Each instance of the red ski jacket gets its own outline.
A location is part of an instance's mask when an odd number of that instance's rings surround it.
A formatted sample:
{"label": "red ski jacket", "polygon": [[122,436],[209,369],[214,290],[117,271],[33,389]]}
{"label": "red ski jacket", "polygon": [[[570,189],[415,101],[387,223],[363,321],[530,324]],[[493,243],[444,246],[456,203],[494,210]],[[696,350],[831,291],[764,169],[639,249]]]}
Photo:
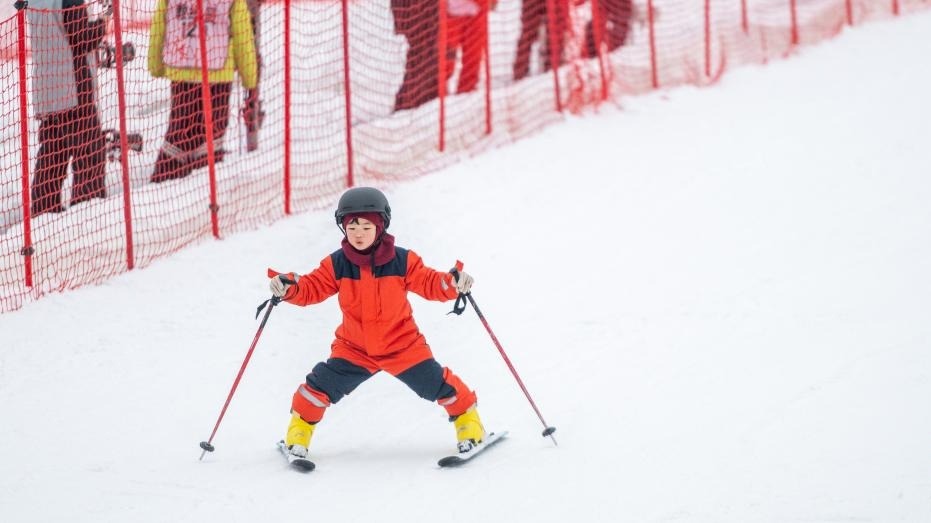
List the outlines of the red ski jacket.
{"label": "red ski jacket", "polygon": [[334,333],[338,339],[375,357],[397,353],[419,342],[424,343],[423,337],[412,316],[412,309],[407,297],[407,292],[413,292],[428,300],[446,302],[458,296],[452,274],[427,267],[415,252],[395,246],[395,257],[386,264],[373,268],[354,265],[340,249],[322,260],[318,268],[297,279],[297,284],[288,289],[284,301],[303,306],[319,303],[337,293],[344,319]]}

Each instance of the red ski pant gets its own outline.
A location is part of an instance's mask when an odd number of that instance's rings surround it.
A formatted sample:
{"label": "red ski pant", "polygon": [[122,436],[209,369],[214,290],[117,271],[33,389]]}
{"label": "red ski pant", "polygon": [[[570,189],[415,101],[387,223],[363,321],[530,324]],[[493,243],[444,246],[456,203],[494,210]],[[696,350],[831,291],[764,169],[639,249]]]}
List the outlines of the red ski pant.
{"label": "red ski pant", "polygon": [[[606,43],[608,52],[613,51],[624,45],[628,37],[633,13],[632,0],[598,0],[598,23],[600,41]],[[594,29],[596,19],[594,17],[586,26],[586,56],[593,57],[597,52],[596,37]]]}
{"label": "red ski pant", "polygon": [[[171,87],[171,104],[168,128],[152,176],[152,182],[158,182],[185,177],[193,170],[207,165],[206,134],[206,125],[201,83],[183,82],[172,82]],[[222,143],[229,120],[229,103],[232,85],[228,83],[210,84],[213,132],[216,161],[222,160]]]}
{"label": "red ski pant", "polygon": [[106,160],[105,141],[95,105],[84,105],[69,110],[47,115],[42,118],[39,130],[40,147],[37,156],[31,192],[31,213],[35,215],[46,212],[61,212],[63,208],[61,192],[70,162],[74,176],[71,197],[71,205],[96,197],[106,197],[105,164]]}
{"label": "red ski pant", "polygon": [[461,59],[462,63],[456,93],[472,92],[477,87],[480,69],[485,52],[487,41],[486,23],[484,13],[480,12],[479,14],[471,17],[447,17],[447,56],[445,74],[447,81],[451,76],[455,68],[457,50],[461,50]]}
{"label": "red ski pant", "polygon": [[385,371],[399,379],[421,397],[429,401],[435,401],[445,408],[451,418],[461,415],[477,401],[475,392],[469,389],[462,380],[449,369],[441,366],[433,357],[428,345],[424,341],[390,355],[374,357],[337,339],[333,344],[330,358],[325,362],[318,363],[293,395],[291,410],[309,423],[316,423],[321,420],[327,407],[353,391],[356,387],[379,371]]}
{"label": "red ski pant", "polygon": [[[544,71],[549,70],[554,61],[561,65],[564,61],[565,33],[567,29],[568,11],[568,0],[523,0],[521,6],[521,29],[517,45],[515,61],[513,65],[514,80],[519,80],[529,75],[531,50],[534,43],[538,40],[541,29],[545,30],[543,42],[540,48],[540,60]],[[551,21],[548,10],[549,2],[552,2],[553,10]],[[552,26],[553,32],[551,39],[549,30]],[[554,48],[551,52],[551,43]]]}

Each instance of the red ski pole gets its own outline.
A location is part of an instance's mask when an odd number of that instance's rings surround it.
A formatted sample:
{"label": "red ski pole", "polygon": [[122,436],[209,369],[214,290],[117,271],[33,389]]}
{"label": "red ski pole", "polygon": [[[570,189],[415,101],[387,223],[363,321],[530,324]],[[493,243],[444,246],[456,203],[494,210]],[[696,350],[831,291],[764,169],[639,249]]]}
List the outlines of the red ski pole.
{"label": "red ski pole", "polygon": [[553,426],[548,426],[545,421],[540,411],[507,355],[475,301],[470,292],[464,295],[472,306],[491,338],[505,362],[545,429],[542,433],[543,437],[550,437],[555,445],[559,446],[553,434],[557,429]]}
{"label": "red ski pole", "polygon": [[[542,434],[543,437],[551,437],[553,444],[559,446],[553,434],[556,430],[556,427],[547,425],[540,411],[513,365],[507,355],[480,309],[476,303],[470,292],[464,294],[460,294],[456,301],[452,312],[458,315],[464,311],[465,306],[460,304],[461,300],[465,297],[472,306],[515,379],[544,427]],[[458,271],[462,266],[461,262],[457,262],[456,267],[451,272],[458,282]]]}
{"label": "red ski pole", "polygon": [[[275,296],[260,305],[257,310],[256,317],[260,314],[263,308],[268,305],[267,309],[259,327],[226,399],[212,432],[208,440],[200,442],[199,446],[204,450],[198,460],[202,460],[207,452],[213,452],[216,448],[212,445],[212,441],[215,435],[241,379],[273,308],[281,301],[281,298]],[[285,280],[285,283],[294,284],[295,282],[291,280]]]}

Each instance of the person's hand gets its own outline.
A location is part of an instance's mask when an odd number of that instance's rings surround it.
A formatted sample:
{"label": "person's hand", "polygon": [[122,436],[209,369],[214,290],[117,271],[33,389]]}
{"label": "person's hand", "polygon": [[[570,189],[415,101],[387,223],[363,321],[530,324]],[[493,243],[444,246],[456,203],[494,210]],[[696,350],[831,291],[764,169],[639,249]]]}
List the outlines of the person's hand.
{"label": "person's hand", "polygon": [[453,274],[455,281],[455,286],[457,290],[460,294],[468,294],[474,281],[474,278],[466,272],[460,270],[454,273]]}
{"label": "person's hand", "polygon": [[112,0],[101,0],[88,7],[88,20],[91,22],[101,21],[106,24],[113,13],[113,5]]}
{"label": "person's hand", "polygon": [[284,298],[290,287],[296,283],[291,274],[278,274],[270,279],[269,287],[273,295],[280,298]]}

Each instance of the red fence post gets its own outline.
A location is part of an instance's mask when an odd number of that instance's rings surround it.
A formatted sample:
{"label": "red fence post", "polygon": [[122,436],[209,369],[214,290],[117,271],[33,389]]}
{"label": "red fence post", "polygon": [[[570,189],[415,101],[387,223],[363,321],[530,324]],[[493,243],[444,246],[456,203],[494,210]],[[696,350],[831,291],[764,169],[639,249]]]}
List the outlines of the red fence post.
{"label": "red fence post", "polygon": [[484,64],[485,90],[486,134],[492,134],[492,108],[490,54],[489,50],[490,46],[490,30],[488,13],[490,9],[485,9],[483,14],[485,31],[483,36],[484,40],[484,48],[483,52]]}
{"label": "red fence post", "polygon": [[352,107],[351,84],[349,45],[349,33],[348,0],[342,0],[343,49],[345,96],[346,128],[347,160],[347,186],[350,187],[354,186],[354,159],[352,129]]}
{"label": "red fence post", "polygon": [[447,47],[446,43],[447,37],[447,11],[446,0],[439,0],[438,5],[438,34],[437,51],[438,57],[437,77],[439,105],[439,127],[438,150],[442,152],[445,148],[445,102],[447,86],[446,75],[447,61],[446,57],[447,51]]}
{"label": "red fence post", "polygon": [[799,41],[799,32],[797,18],[797,0],[790,0],[791,30],[791,41],[793,45],[798,45]]}
{"label": "red fence post", "polygon": [[126,250],[127,270],[132,270],[134,266],[134,259],[131,192],[128,159],[128,138],[126,122],[126,111],[123,46],[122,36],[121,7],[120,0],[113,0],[113,12],[115,47],[115,55],[120,133],[120,154],[123,189],[124,220],[126,239]]}
{"label": "red fence post", "polygon": [[853,0],[845,0],[845,6],[846,12],[847,24],[852,26],[853,24],[852,1]]}
{"label": "red fence post", "polygon": [[711,23],[710,15],[711,9],[711,0],[705,0],[704,7],[704,57],[705,73],[706,77],[711,77],[711,72]]}
{"label": "red fence post", "polygon": [[900,13],[900,7],[899,0],[892,0],[892,11],[894,15],[899,15]]}
{"label": "red fence post", "polygon": [[[566,2],[566,0],[546,0],[547,12],[547,36],[549,44],[549,57],[554,79],[554,88],[556,107],[557,111],[562,112],[563,108],[562,105],[558,70],[560,66],[560,60],[563,49],[561,45],[556,44],[561,41],[565,34],[557,34],[557,23],[556,2]],[[565,23],[568,21],[564,20],[561,22]]]}
{"label": "red fence post", "polygon": [[743,32],[746,34],[749,32],[749,28],[747,6],[747,0],[741,0],[741,24]]}
{"label": "red fence post", "polygon": [[647,8],[648,16],[650,57],[651,67],[651,73],[652,85],[654,89],[659,87],[657,65],[655,37],[655,16],[653,4],[653,0],[647,0]]}
{"label": "red fence post", "polygon": [[607,74],[606,76],[604,61],[608,58],[603,56],[602,49],[603,38],[604,38],[602,29],[603,25],[603,19],[600,7],[602,0],[592,0],[591,4],[592,16],[593,39],[595,47],[595,56],[598,61],[601,84],[601,101],[607,100],[608,93]]}
{"label": "red fence post", "polygon": [[283,98],[284,102],[283,113],[284,123],[283,168],[284,211],[286,215],[291,215],[291,147],[292,143],[291,130],[291,104],[292,86],[291,81],[292,77],[291,62],[291,0],[284,0],[283,4],[284,16],[283,28],[284,34],[283,50],[284,54],[284,89]]}
{"label": "red fence post", "polygon": [[208,52],[206,44],[206,29],[203,4],[203,0],[197,0],[197,20],[199,36],[202,80],[202,94],[205,124],[210,188],[210,206],[213,236],[219,239],[217,193],[214,151],[213,116],[213,110],[208,71]]}
{"label": "red fence post", "polygon": [[29,153],[28,128],[27,92],[26,83],[27,79],[26,70],[26,27],[25,14],[26,2],[20,1],[15,4],[17,11],[17,22],[19,90],[20,127],[21,137],[20,145],[21,149],[21,157],[23,217],[23,231],[24,245],[20,253],[24,256],[24,282],[26,287],[33,287],[32,255],[34,251],[31,238],[31,201],[29,177],[29,166],[30,162]]}

